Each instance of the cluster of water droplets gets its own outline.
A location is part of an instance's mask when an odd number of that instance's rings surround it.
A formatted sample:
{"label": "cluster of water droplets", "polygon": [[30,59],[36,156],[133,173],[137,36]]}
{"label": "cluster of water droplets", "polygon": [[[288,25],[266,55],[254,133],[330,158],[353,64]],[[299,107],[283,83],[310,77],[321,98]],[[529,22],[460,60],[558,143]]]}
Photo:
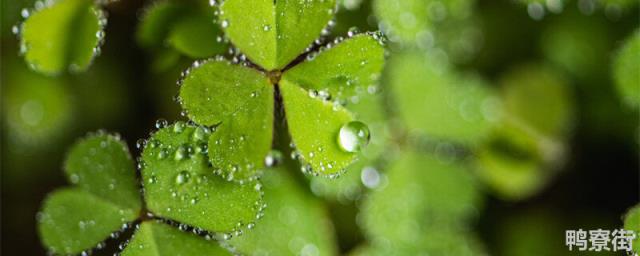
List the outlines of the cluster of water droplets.
{"label": "cluster of water droplets", "polygon": [[[165,119],[159,119],[156,123],[156,129],[162,129],[169,128],[170,131],[178,135],[191,131],[191,141],[183,144],[177,147],[172,147],[172,145],[163,145],[163,143],[153,138],[147,140],[143,139],[139,140],[135,145],[140,149],[148,147],[153,149],[149,155],[159,161],[183,161],[197,157],[202,157],[206,160],[208,168],[211,169],[211,173],[192,173],[192,171],[187,169],[177,171],[176,175],[168,182],[173,183],[167,191],[170,197],[180,201],[193,205],[197,204],[202,200],[207,200],[211,195],[207,191],[203,192],[196,188],[210,186],[210,175],[225,177],[218,169],[213,167],[209,161],[208,154],[208,141],[210,134],[216,130],[213,128],[198,126],[192,121],[184,122],[180,120],[170,125]],[[259,194],[259,199],[254,202],[254,207],[257,213],[255,217],[258,220],[264,216],[264,210],[268,206],[263,201],[264,193],[262,185],[258,180],[253,187]],[[238,223],[230,232],[214,236],[217,239],[229,239],[232,237],[242,235],[245,227],[251,230],[255,225],[254,221],[249,223]],[[155,175],[155,170],[151,170],[149,177],[143,182],[145,186],[151,186],[159,183],[158,176]],[[274,165],[281,161],[280,157],[277,152],[272,152],[267,156]],[[195,194],[188,194],[180,188],[185,186],[189,186],[195,189]],[[235,182],[245,186],[249,181],[257,181],[257,176],[246,180]],[[205,231],[197,228],[190,228],[194,233],[202,235]],[[180,207],[174,209],[169,206],[165,211],[183,211]],[[147,167],[143,160],[139,158],[139,168]],[[176,224],[180,228],[186,230],[187,226],[183,224]],[[195,126],[194,130],[186,128]],[[212,234],[204,233],[204,237]]]}

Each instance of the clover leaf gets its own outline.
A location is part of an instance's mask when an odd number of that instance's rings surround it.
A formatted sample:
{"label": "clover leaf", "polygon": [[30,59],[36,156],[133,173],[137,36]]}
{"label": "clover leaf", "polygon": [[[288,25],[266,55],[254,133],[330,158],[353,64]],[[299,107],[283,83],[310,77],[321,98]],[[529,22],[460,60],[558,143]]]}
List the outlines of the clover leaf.
{"label": "clover leaf", "polygon": [[189,57],[194,58],[199,58],[208,57],[222,53],[226,50],[227,46],[221,35],[221,29],[214,22],[216,18],[211,7],[191,1],[181,1],[177,2],[169,1],[156,2],[146,10],[137,30],[136,37],[139,44],[144,47],[155,50],[165,50],[169,46],[168,51],[176,51]]}
{"label": "clover leaf", "polygon": [[246,255],[260,253],[267,255],[304,255],[308,254],[323,255],[335,255],[337,251],[337,246],[331,230],[330,221],[325,207],[319,200],[311,195],[302,187],[296,183],[295,177],[291,174],[292,168],[283,166],[271,170],[260,179],[264,182],[265,201],[268,205],[268,213],[250,230],[241,236],[234,237],[226,242],[238,252]]}
{"label": "clover leaf", "polygon": [[226,181],[216,174],[216,170],[210,166],[207,157],[207,143],[210,131],[204,128],[178,122],[173,125],[161,129],[151,136],[144,149],[142,155],[143,167],[141,171],[145,190],[144,194],[148,209],[158,216],[174,220],[212,232],[229,233],[234,232],[256,219],[263,207],[259,182],[242,185]]}
{"label": "clover leaf", "polygon": [[92,1],[82,0],[60,0],[56,1],[46,1],[46,5],[36,5],[36,9],[31,12],[25,8],[22,14],[26,21],[13,31],[20,34],[20,52],[25,55],[25,59],[31,68],[41,73],[54,75],[66,70],[77,72],[83,71],[87,69],[95,56],[99,54],[104,35],[104,28],[106,24],[106,19],[103,13]]}
{"label": "clover leaf", "polygon": [[225,61],[212,61],[192,69],[182,83],[180,94],[183,106],[187,111],[189,117],[196,122],[205,125],[217,125],[217,131],[209,138],[209,156],[214,167],[221,169],[223,175],[231,179],[249,179],[256,176],[257,172],[264,168],[264,158],[271,148],[273,121],[273,88],[269,83],[268,78],[257,71],[249,68],[231,64]]}
{"label": "clover leaf", "polygon": [[465,233],[464,228],[465,223],[476,214],[481,204],[481,199],[475,180],[468,174],[468,170],[463,163],[447,162],[437,156],[422,154],[411,149],[406,149],[391,163],[387,171],[387,184],[376,189],[366,198],[361,208],[361,214],[364,231],[375,248],[380,247],[380,255],[385,255],[398,253],[412,255],[428,253],[445,254],[452,251],[456,255],[469,255],[473,250],[466,247],[474,244],[469,242],[471,235],[460,237],[460,233]]}
{"label": "clover leaf", "polygon": [[250,60],[267,70],[274,70],[283,68],[297,57],[319,37],[322,31],[334,14],[335,0],[304,1],[290,0],[282,1],[260,0],[226,0],[220,6],[221,13],[220,17],[222,26],[227,36]]}
{"label": "clover leaf", "polygon": [[629,37],[618,53],[614,65],[614,76],[618,91],[620,95],[628,105],[636,108],[640,107],[640,89],[638,89],[638,84],[640,84],[640,75],[638,70],[640,69],[640,31],[637,31]]}
{"label": "clover leaf", "polygon": [[42,211],[39,215],[39,230],[44,244],[52,253],[67,254],[77,253],[95,246],[107,238],[112,232],[117,231],[125,224],[133,221],[137,218],[142,206],[135,177],[135,169],[133,161],[125,144],[116,136],[99,133],[75,144],[68,155],[65,167],[67,177],[74,187],[59,190],[48,196],[44,203]]}
{"label": "clover leaf", "polygon": [[489,136],[487,142],[478,148],[476,162],[479,176],[502,198],[513,200],[526,198],[541,190],[556,173],[556,168],[564,162],[569,132],[573,122],[573,103],[568,85],[562,77],[551,69],[544,66],[530,65],[516,67],[502,76],[502,100],[504,109],[502,119]]}
{"label": "clover leaf", "polygon": [[[305,59],[293,61],[297,56],[301,56],[306,45],[313,41],[308,31],[294,37],[292,33],[299,31],[287,22],[292,19],[299,19],[313,23],[300,26],[316,26],[318,31],[316,38],[327,20],[323,18],[333,10],[325,5],[333,1],[288,2],[255,1],[254,15],[238,17],[237,1],[230,0],[221,4],[221,24],[230,39],[253,63],[240,65],[218,58],[204,62],[198,61],[186,72],[181,82],[180,103],[190,119],[201,125],[214,126],[217,131],[209,138],[209,156],[213,166],[227,179],[242,182],[254,179],[262,174],[266,166],[264,160],[271,148],[274,117],[274,111],[284,110],[295,156],[304,162],[303,170],[313,174],[334,177],[340,174],[356,157],[358,152],[369,142],[370,132],[366,124],[356,120],[348,108],[349,102],[356,102],[377,90],[377,83],[384,61],[384,52],[379,35],[370,33],[354,35],[344,40],[337,39],[317,52],[308,53]],[[277,8],[278,25],[269,23],[273,18],[272,8]],[[247,34],[246,29],[255,29],[260,28],[259,34]],[[250,36],[239,36],[236,27],[244,28],[242,33]],[[271,33],[270,27],[274,29],[273,39],[265,35]],[[292,10],[300,7],[299,11]]]}
{"label": "clover leaf", "polygon": [[156,221],[148,221],[142,223],[127,246],[120,255],[125,256],[149,255],[154,256],[169,255],[233,255],[227,250],[214,241],[208,241],[194,234],[190,233],[184,232],[169,225]]}
{"label": "clover leaf", "polygon": [[439,1],[431,0],[407,0],[403,1],[387,0],[377,0],[373,1],[373,10],[381,23],[381,27],[385,33],[389,34],[398,41],[411,44],[418,44],[422,41],[428,40],[437,24],[441,23],[446,19],[461,19],[470,16],[471,11],[474,1],[466,0]]}
{"label": "clover leaf", "polygon": [[497,96],[485,82],[473,76],[461,76],[454,73],[448,65],[432,54],[425,54],[413,51],[406,51],[398,54],[390,60],[389,68],[385,78],[390,88],[392,99],[397,106],[398,118],[407,128],[409,133],[439,139],[448,139],[458,143],[474,145],[485,139],[499,115],[500,106]]}
{"label": "clover leaf", "polygon": [[[166,224],[156,223],[153,219],[164,221],[178,221],[180,225],[189,225],[205,232],[218,234],[225,233],[225,237],[242,232],[244,225],[252,223],[261,216],[263,208],[261,184],[256,181],[243,186],[224,180],[209,166],[206,151],[209,131],[202,127],[178,122],[171,126],[160,129],[145,143],[140,163],[146,207],[143,207],[133,160],[124,142],[116,135],[111,135],[101,132],[91,135],[75,144],[70,151],[65,164],[65,172],[69,180],[74,186],[58,190],[48,196],[38,217],[40,234],[46,247],[54,254],[76,254],[95,247],[102,248],[106,239],[135,221],[141,221],[140,228],[134,232],[134,237],[123,253],[127,255],[175,255],[172,250],[181,250],[190,255],[213,251],[228,254],[217,242],[183,232]],[[182,243],[182,247],[169,246],[174,242]]]}

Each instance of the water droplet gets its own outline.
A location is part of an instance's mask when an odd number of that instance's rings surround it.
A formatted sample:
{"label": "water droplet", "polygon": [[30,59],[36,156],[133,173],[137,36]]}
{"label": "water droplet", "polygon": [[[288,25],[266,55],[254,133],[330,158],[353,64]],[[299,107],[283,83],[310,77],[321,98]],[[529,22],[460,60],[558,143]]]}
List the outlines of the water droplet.
{"label": "water droplet", "polygon": [[263,31],[268,31],[272,28],[268,25],[264,25],[263,27]]}
{"label": "water droplet", "polygon": [[168,150],[163,148],[164,149],[160,149],[160,151],[158,153],[157,158],[161,160],[161,159],[165,159],[169,154]]}
{"label": "water droplet", "polygon": [[176,133],[180,133],[184,130],[185,126],[185,123],[182,121],[176,121],[178,122],[174,123],[173,127],[173,131]]}
{"label": "water droplet", "polygon": [[21,16],[26,19],[27,18],[30,16],[30,13],[28,9],[25,8],[21,10]]}
{"label": "water droplet", "polygon": [[155,126],[158,130],[159,129],[166,127],[168,124],[167,120],[163,119],[158,119],[155,124]]}
{"label": "water droplet", "polygon": [[361,175],[361,180],[364,185],[368,188],[375,188],[379,185],[380,181],[380,175],[378,171],[375,168],[371,167],[366,167],[362,170]]}
{"label": "water droplet", "polygon": [[346,152],[358,152],[364,148],[369,142],[370,138],[370,132],[366,124],[358,121],[351,121],[341,127],[339,131],[338,142],[339,146]]}
{"label": "water droplet", "polygon": [[273,167],[277,165],[282,162],[282,157],[283,157],[281,152],[277,150],[271,150],[267,155],[264,160],[264,163],[266,167]]}
{"label": "water droplet", "polygon": [[175,178],[176,184],[181,185],[189,181],[190,176],[189,172],[185,171],[181,171]]}
{"label": "water droplet", "polygon": [[206,136],[207,132],[204,128],[200,127],[198,127],[194,130],[193,135],[193,140],[196,141],[204,141]]}
{"label": "water droplet", "polygon": [[221,23],[222,28],[227,28],[229,25],[229,21],[227,20],[223,20]]}
{"label": "water droplet", "polygon": [[69,178],[70,178],[70,182],[73,184],[77,184],[78,183],[80,179],[78,175],[74,173],[75,174],[71,174]]}

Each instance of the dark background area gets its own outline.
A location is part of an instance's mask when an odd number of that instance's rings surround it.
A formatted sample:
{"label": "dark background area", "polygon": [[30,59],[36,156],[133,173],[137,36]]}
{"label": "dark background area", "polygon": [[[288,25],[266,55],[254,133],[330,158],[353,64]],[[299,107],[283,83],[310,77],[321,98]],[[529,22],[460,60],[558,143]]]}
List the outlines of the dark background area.
{"label": "dark background area", "polygon": [[[531,198],[518,202],[507,202],[489,195],[485,208],[477,222],[478,233],[492,255],[510,255],[502,246],[515,235],[525,236],[539,229],[551,229],[563,231],[553,241],[564,247],[564,230],[600,228],[612,230],[622,226],[621,218],[628,208],[638,203],[640,192],[638,137],[638,114],[621,103],[611,85],[609,64],[602,63],[602,71],[597,78],[609,87],[593,89],[603,85],[594,79],[572,78],[572,88],[576,96],[577,118],[570,143],[570,151],[567,162],[560,173],[545,190]],[[174,70],[161,74],[151,72],[149,54],[137,46],[134,34],[144,2],[139,0],[126,0],[109,5],[105,45],[93,68],[105,65],[113,66],[122,78],[121,83],[108,85],[119,88],[123,94],[115,94],[114,102],[127,107],[122,108],[106,106],[101,110],[113,116],[103,120],[100,113],[86,113],[87,109],[80,107],[72,115],[73,122],[55,139],[27,146],[17,146],[12,143],[3,117],[1,149],[2,255],[46,255],[36,232],[36,214],[47,193],[66,184],[61,168],[66,150],[78,138],[90,131],[101,129],[119,133],[126,139],[134,156],[139,153],[135,146],[136,139],[147,137],[157,119],[175,120],[184,118],[179,116],[179,106],[172,99],[177,92],[175,84],[181,70],[190,65],[190,60],[185,60]],[[542,21],[534,21],[526,15],[526,6],[507,1],[479,1],[475,9],[484,25],[489,23],[490,30],[500,32],[485,34],[484,46],[475,60],[460,67],[466,69],[474,69],[494,81],[498,74],[518,63],[543,59],[538,46],[542,30],[553,23],[556,16],[545,17]],[[17,56],[17,40],[8,30],[17,22],[20,8],[33,6],[31,2],[2,0],[2,45],[0,73],[3,96],[7,87],[16,86],[6,80],[10,65],[26,66],[23,59]],[[596,13],[587,17],[605,25],[610,34],[610,51],[616,49],[624,38],[638,27],[638,7],[631,14],[613,22]],[[90,77],[84,80],[73,75],[64,75],[72,93],[80,93],[75,88],[83,83],[98,83],[101,77]],[[343,248],[349,248],[357,242],[346,239]],[[93,97],[114,97],[107,95],[94,95]],[[604,113],[592,110],[606,108]],[[510,228],[516,229],[516,233],[509,233]],[[598,105],[594,105],[594,98],[598,98]],[[78,100],[74,104],[88,104]]]}

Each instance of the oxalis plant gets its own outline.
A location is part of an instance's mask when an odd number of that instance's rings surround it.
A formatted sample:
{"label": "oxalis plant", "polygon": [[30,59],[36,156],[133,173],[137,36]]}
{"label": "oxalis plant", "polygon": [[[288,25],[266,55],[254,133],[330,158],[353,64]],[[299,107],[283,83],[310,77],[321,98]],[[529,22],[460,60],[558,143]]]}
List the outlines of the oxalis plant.
{"label": "oxalis plant", "polygon": [[[136,164],[121,136],[100,131],[78,141],[67,155],[63,170],[72,186],[55,191],[47,197],[38,216],[40,235],[45,246],[54,254],[75,254],[88,252],[133,231],[132,237],[120,247],[122,255],[213,255],[270,253],[280,255],[292,246],[270,241],[269,232],[295,232],[308,229],[306,237],[296,237],[303,251],[322,254],[335,252],[322,210],[295,182],[285,169],[297,166],[305,173],[331,178],[337,177],[354,161],[370,139],[369,128],[347,109],[349,104],[374,92],[384,63],[384,49],[381,36],[376,33],[355,34],[324,44],[318,39],[335,13],[336,3],[331,0],[278,1],[258,0],[228,0],[221,3],[211,2],[218,15],[218,22],[232,45],[242,54],[230,62],[221,57],[196,62],[182,75],[178,100],[190,120],[171,123],[160,119],[149,139],[137,142],[141,155]],[[269,212],[269,193],[291,201],[298,211],[279,224],[261,217],[284,212]],[[21,29],[26,30],[31,20],[81,0],[62,0],[48,4],[29,18]],[[33,44],[24,49],[28,60],[29,52],[42,49]],[[260,229],[261,222],[269,222],[269,230]],[[29,38],[23,35],[23,45],[27,45]]]}

